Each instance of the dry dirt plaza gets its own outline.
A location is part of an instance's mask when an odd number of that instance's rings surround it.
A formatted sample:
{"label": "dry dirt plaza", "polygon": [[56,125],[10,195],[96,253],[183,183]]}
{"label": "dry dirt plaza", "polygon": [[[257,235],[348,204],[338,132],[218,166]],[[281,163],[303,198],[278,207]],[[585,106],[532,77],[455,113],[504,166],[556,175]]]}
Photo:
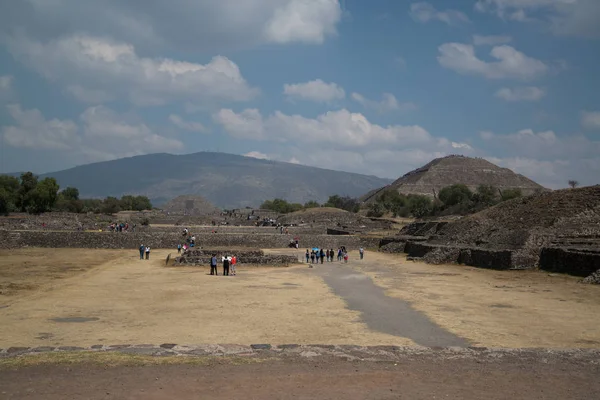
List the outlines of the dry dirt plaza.
{"label": "dry dirt plaza", "polygon": [[[0,250],[0,347],[77,346],[132,344],[269,344],[395,346],[537,348],[557,349],[600,348],[600,287],[580,284],[576,278],[537,271],[493,271],[457,265],[431,265],[406,260],[404,256],[369,252],[360,261],[357,252],[351,252],[349,263],[326,263],[310,268],[305,264],[272,268],[240,265],[237,276],[210,276],[208,267],[166,267],[165,258],[173,250],[154,250],[149,261],[141,260],[135,250],[44,249]],[[48,395],[27,397],[15,389],[3,392],[7,398],[62,398]],[[369,374],[388,374],[375,365],[360,378],[370,381]],[[340,389],[336,395],[352,398],[370,398],[351,391],[347,393]],[[586,395],[600,389],[582,377]],[[474,379],[479,370],[475,367],[465,372],[465,379]],[[31,373],[47,376],[49,370],[34,366]],[[477,398],[478,394],[466,394],[458,390],[455,398]],[[251,374],[239,379],[251,379],[256,370],[246,371],[240,366],[240,373]],[[303,255],[293,250],[264,250],[272,252]],[[297,365],[286,364],[290,374],[299,373]],[[122,398],[170,398],[166,397],[136,397],[121,391]],[[348,366],[327,364],[339,373]],[[503,374],[499,385],[512,385]],[[585,373],[598,372],[597,365]],[[447,366],[448,374],[457,367]],[[62,373],[60,367],[51,373]]]}

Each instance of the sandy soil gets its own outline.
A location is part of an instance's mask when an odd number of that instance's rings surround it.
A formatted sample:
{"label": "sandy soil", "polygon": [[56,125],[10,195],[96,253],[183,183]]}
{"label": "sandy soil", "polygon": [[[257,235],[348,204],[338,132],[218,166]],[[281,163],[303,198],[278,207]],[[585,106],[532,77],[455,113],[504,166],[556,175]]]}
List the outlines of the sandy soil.
{"label": "sandy soil", "polygon": [[470,340],[472,344],[493,347],[519,347],[600,348],[600,286],[579,284],[579,278],[537,271],[495,271],[456,265],[430,265],[418,262],[407,261],[403,255],[389,255],[378,253],[367,253],[364,261],[356,260],[358,254],[351,254],[350,266],[370,276],[375,283],[387,289],[386,294],[409,301],[418,310],[423,312],[437,324],[458,335]]}
{"label": "sandy soil", "polygon": [[489,364],[474,360],[406,360],[395,363],[349,362],[337,359],[300,360],[294,358],[289,360],[269,360],[259,363],[233,364],[223,360],[215,360],[207,365],[161,365],[145,367],[123,366],[108,368],[92,364],[66,365],[47,365],[4,371],[0,375],[0,394],[3,399],[33,399],[54,400],[70,398],[89,399],[221,399],[410,399],[446,399],[469,400],[538,399],[551,400],[600,398],[600,386],[597,378],[598,366],[535,362],[519,360],[503,360]]}
{"label": "sandy soil", "polygon": [[[343,301],[332,294],[327,285],[318,277],[294,272],[294,267],[285,270],[269,268],[241,267],[235,277],[209,276],[207,268],[183,267],[179,268],[165,267],[166,250],[153,250],[150,261],[140,260],[136,250],[117,252],[118,257],[96,267],[64,279],[48,288],[40,288],[25,295],[18,295],[0,299],[0,347],[14,346],[67,345],[166,343],[196,344],[207,343],[283,343],[414,344],[410,340],[369,330],[360,320],[358,312],[346,309]],[[49,260],[31,258],[32,249],[15,250],[11,256],[16,260],[24,258],[42,271]],[[81,250],[48,250],[53,254],[52,263],[58,264],[78,258]],[[85,255],[110,258],[104,251],[86,250]],[[38,278],[28,277],[34,283]]]}
{"label": "sandy soil", "polygon": [[80,274],[104,263],[117,259],[123,255],[123,250],[112,250],[56,249],[25,248],[18,250],[0,250],[0,307],[9,300],[3,296],[23,295],[33,290],[48,289],[54,284],[60,284],[60,280]]}

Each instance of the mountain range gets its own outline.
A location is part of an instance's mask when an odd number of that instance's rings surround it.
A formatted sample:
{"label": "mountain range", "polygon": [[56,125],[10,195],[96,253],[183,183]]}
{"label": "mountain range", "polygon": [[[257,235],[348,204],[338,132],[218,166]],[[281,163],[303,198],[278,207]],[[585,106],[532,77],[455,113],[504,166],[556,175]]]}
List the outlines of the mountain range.
{"label": "mountain range", "polygon": [[266,160],[231,154],[211,152],[202,152],[193,154],[175,155],[162,153],[138,156],[88,164],[60,171],[40,175],[40,178],[55,177],[62,188],[70,186],[79,188],[81,198],[102,198],[108,196],[119,197],[126,194],[148,196],[156,207],[180,195],[200,195],[220,208],[258,207],[265,199],[282,198],[292,202],[304,203],[311,200],[325,202],[330,195],[358,197],[372,190],[389,184],[393,180],[358,174],[325,169],[289,163]]}

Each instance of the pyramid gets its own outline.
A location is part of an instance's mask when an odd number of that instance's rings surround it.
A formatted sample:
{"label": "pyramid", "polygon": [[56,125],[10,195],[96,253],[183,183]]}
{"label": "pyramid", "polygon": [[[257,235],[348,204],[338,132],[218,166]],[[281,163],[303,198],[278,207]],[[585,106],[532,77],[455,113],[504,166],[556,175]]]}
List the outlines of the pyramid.
{"label": "pyramid", "polygon": [[404,195],[415,194],[436,197],[442,188],[455,184],[464,184],[475,192],[479,185],[492,185],[500,190],[513,189],[520,189],[523,195],[528,195],[536,192],[549,190],[535,182],[506,168],[502,168],[481,158],[474,158],[457,155],[452,155],[435,159],[423,166],[407,173],[389,185],[370,192],[362,197],[361,201],[369,203],[375,200],[378,194],[386,190],[393,189]]}
{"label": "pyramid", "polygon": [[169,201],[162,206],[162,210],[172,214],[193,215],[207,215],[218,214],[220,210],[201,196],[189,195],[181,195]]}

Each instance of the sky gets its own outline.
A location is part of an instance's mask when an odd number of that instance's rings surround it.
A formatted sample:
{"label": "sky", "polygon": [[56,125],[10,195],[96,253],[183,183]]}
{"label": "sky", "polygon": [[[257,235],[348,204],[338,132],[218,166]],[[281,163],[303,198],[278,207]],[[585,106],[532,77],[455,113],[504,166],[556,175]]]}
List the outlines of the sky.
{"label": "sky", "polygon": [[217,151],[339,170],[396,178],[438,157],[453,154],[480,157],[514,170],[549,188],[566,187],[570,178],[586,185],[600,184],[600,0],[433,0],[426,2],[395,0],[123,0],[0,0],[0,172],[27,171],[43,173],[94,162],[151,153],[187,154],[202,151]]}

